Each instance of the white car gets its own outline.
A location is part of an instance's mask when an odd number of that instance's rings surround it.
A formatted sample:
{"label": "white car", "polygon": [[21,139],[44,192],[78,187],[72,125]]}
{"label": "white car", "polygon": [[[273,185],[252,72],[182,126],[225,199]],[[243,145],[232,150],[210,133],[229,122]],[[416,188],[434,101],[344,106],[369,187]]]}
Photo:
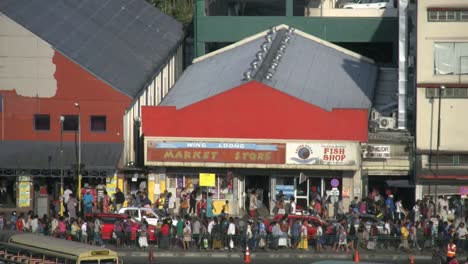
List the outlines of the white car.
{"label": "white car", "polygon": [[157,225],[159,221],[159,217],[151,208],[139,207],[124,207],[126,208],[121,208],[117,213],[129,215],[141,222],[144,217],[148,223],[148,224],[152,225],[157,226]]}
{"label": "white car", "polygon": [[349,9],[377,9],[394,8],[393,4],[394,0],[354,0],[353,2],[344,4],[342,8]]}

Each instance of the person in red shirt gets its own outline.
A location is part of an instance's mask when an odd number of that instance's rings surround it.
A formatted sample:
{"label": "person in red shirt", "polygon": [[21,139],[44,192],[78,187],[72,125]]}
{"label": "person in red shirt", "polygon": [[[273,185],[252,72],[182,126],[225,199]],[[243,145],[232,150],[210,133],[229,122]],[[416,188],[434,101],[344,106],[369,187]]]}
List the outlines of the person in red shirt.
{"label": "person in red shirt", "polygon": [[159,248],[164,249],[168,249],[169,247],[169,241],[171,225],[167,220],[168,219],[165,219],[162,226],[161,227],[161,233],[160,237]]}
{"label": "person in red shirt", "polygon": [[20,213],[20,214],[16,222],[16,229],[18,232],[22,232],[24,229],[24,213]]}

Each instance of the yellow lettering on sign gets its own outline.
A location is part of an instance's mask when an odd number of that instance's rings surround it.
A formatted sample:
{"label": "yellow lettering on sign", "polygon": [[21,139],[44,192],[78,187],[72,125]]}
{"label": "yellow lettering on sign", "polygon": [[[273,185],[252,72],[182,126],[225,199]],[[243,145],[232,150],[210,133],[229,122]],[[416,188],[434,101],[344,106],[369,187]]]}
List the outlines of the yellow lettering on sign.
{"label": "yellow lettering on sign", "polygon": [[272,153],[270,152],[236,152],[234,156],[235,161],[239,161],[254,162],[259,161],[270,161],[272,158]]}
{"label": "yellow lettering on sign", "polygon": [[172,151],[166,151],[164,154],[164,159],[167,159],[174,158],[174,155]]}

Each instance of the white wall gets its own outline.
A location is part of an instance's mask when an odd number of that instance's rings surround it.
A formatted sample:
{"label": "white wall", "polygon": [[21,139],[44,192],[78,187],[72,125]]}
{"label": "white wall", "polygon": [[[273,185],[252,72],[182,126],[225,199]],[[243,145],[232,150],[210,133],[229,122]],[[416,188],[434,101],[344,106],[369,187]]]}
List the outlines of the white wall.
{"label": "white wall", "polygon": [[[124,166],[130,162],[135,161],[134,144],[134,119],[141,116],[141,106],[157,106],[173,86],[182,73],[183,69],[183,49],[181,45],[175,54],[169,59],[167,63],[153,79],[153,81],[148,85],[140,96],[133,102],[131,107],[127,111],[124,116],[124,147],[123,164]],[[140,127],[140,137],[142,132]]]}
{"label": "white wall", "polygon": [[53,62],[54,50],[51,46],[29,31],[7,17],[0,13],[0,90],[15,91],[18,95],[28,97],[37,97],[48,98],[53,97],[56,93],[57,85],[54,76],[56,68]]}

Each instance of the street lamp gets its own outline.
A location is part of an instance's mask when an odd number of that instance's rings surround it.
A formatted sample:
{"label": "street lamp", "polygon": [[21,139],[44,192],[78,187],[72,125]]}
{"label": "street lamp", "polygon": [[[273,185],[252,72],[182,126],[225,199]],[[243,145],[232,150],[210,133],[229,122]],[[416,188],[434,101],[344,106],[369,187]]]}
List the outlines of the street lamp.
{"label": "street lamp", "polygon": [[436,172],[438,175],[439,161],[440,141],[441,129],[441,112],[442,94],[446,88],[445,85],[441,85],[439,90],[438,99],[438,120],[437,137],[437,141],[436,166]]}
{"label": "street lamp", "polygon": [[63,161],[63,130],[64,116],[60,116],[60,164],[61,168],[60,175],[60,199],[61,197],[60,206],[60,215],[63,216],[64,210],[64,198],[63,200],[64,192],[64,184],[63,180],[64,176]]}
{"label": "street lamp", "polygon": [[81,212],[81,183],[82,179],[81,172],[81,117],[80,104],[76,102],[75,101],[74,105],[78,110],[78,166],[77,170],[78,182],[78,202],[79,200],[78,212]]}

